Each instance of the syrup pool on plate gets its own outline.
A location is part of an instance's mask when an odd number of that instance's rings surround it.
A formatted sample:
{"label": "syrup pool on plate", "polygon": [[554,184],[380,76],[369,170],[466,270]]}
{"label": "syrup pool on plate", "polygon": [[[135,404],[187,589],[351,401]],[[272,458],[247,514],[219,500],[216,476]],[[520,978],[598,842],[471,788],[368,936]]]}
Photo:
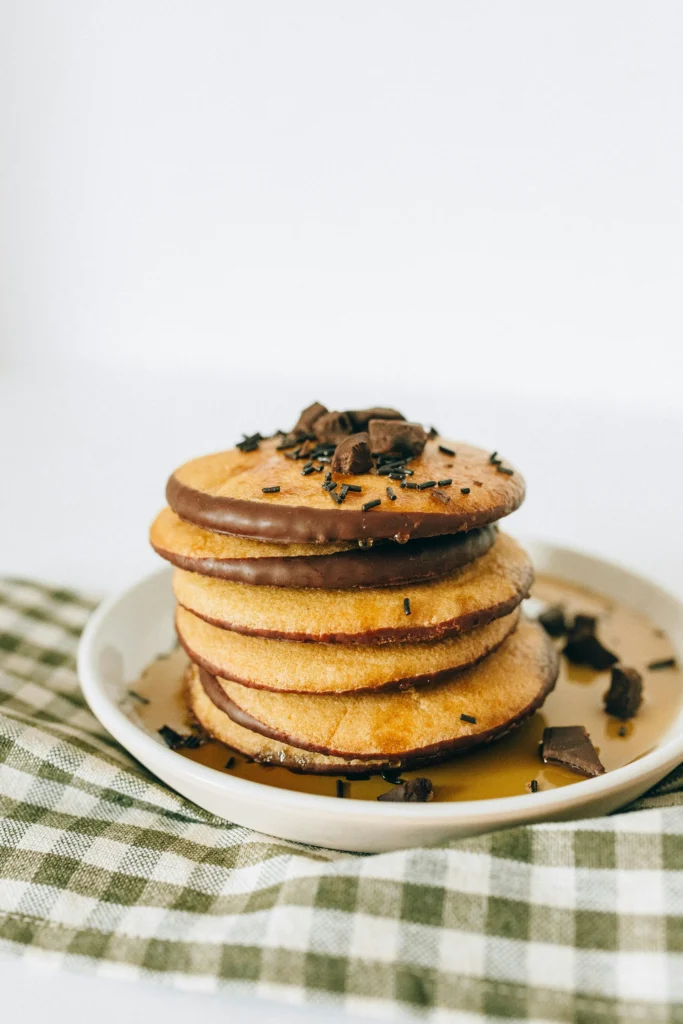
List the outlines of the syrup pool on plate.
{"label": "syrup pool on plate", "polygon": [[[539,791],[582,782],[582,776],[562,768],[543,764],[539,755],[539,745],[546,726],[584,725],[608,772],[646,755],[664,737],[679,712],[683,693],[683,675],[677,665],[657,670],[647,668],[650,664],[675,658],[675,653],[666,635],[643,616],[589,590],[542,574],[532,589],[536,607],[561,604],[569,620],[578,612],[598,616],[598,635],[605,646],[617,655],[624,666],[636,668],[643,676],[644,701],[636,717],[625,723],[604,713],[602,697],[609,685],[610,673],[574,665],[562,658],[557,685],[542,707],[527,722],[505,738],[436,767],[401,773],[403,778],[426,776],[432,780],[435,801],[460,801],[517,795],[527,792],[531,780],[537,780]],[[188,657],[179,649],[153,663],[131,688],[132,693],[125,698],[125,710],[152,734],[166,724],[184,736],[193,728],[183,701],[183,677]],[[299,775],[283,768],[259,765],[217,741],[209,741],[194,749],[179,749],[179,755],[239,778],[296,791],[336,797],[338,776]],[[366,780],[344,781],[344,797],[371,800],[387,790],[389,784],[378,775]],[[561,649],[565,640],[555,641]]]}

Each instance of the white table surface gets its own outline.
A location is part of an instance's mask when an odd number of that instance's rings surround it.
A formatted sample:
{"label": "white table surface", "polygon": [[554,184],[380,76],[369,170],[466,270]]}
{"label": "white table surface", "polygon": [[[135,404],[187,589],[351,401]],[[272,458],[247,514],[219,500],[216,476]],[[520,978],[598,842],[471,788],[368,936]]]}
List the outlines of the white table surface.
{"label": "white table surface", "polygon": [[[162,503],[165,478],[175,464],[194,454],[232,445],[243,430],[288,427],[292,409],[319,396],[325,400],[336,385],[314,388],[305,381],[283,390],[270,378],[213,381],[212,398],[203,397],[204,378],[69,367],[8,371],[0,376],[0,428],[3,487],[0,503],[0,573],[38,577],[104,594],[122,586],[158,564],[146,543],[147,524]],[[508,524],[514,533],[544,537],[599,553],[653,577],[667,588],[683,595],[683,539],[680,534],[683,492],[683,412],[646,406],[621,406],[608,396],[591,404],[544,401],[513,396],[484,397],[467,391],[409,395],[393,385],[384,400],[408,407],[413,417],[437,421],[444,433],[496,447],[524,470],[530,488],[526,505]],[[248,1022],[302,1024],[320,1018],[321,1010],[265,1004],[224,994],[213,996],[172,992],[152,982],[130,983],[26,966],[0,956],[0,988],[4,1018],[39,1024],[48,1006],[52,1024],[89,1020],[95,1007],[99,1024],[146,1021],[156,1015],[167,1024],[180,1024],[201,1007],[202,1021]],[[358,405],[380,398],[361,388],[353,395]],[[325,1021],[334,1024],[347,1018],[325,1011]]]}

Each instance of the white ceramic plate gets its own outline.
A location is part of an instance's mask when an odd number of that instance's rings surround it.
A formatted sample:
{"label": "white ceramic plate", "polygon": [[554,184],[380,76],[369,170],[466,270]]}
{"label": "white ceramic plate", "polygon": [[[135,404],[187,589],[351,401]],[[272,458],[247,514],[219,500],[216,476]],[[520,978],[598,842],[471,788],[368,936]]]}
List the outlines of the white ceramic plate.
{"label": "white ceramic plate", "polygon": [[[128,717],[120,705],[127,688],[157,656],[168,652],[175,642],[171,570],[165,568],[102,604],[89,620],[81,641],[78,666],[82,689],[95,716],[128,751],[168,785],[213,814],[273,836],[340,850],[376,852],[428,844],[524,823],[603,815],[638,797],[683,760],[683,709],[669,731],[654,750],[627,766],[578,784],[532,794],[476,801],[416,804],[378,803],[293,792],[229,776],[178,755]],[[538,570],[590,588],[643,613],[668,634],[679,655],[683,650],[683,603],[651,583],[619,567],[596,558],[546,544],[528,544],[528,549]]]}

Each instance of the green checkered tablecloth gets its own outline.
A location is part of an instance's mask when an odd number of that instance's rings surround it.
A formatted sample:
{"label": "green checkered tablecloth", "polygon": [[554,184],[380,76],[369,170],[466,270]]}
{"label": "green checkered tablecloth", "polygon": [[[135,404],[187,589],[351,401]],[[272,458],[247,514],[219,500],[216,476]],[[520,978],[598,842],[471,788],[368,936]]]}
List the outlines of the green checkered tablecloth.
{"label": "green checkered tablecloth", "polygon": [[627,813],[596,820],[519,828],[496,835],[382,855],[360,856],[313,849],[262,836],[209,815],[160,784],[110,739],[84,705],[75,673],[75,653],[80,631],[95,603],[80,595],[27,582],[0,582],[0,952],[121,976],[150,976],[177,986],[210,991],[221,988],[289,1002],[333,1003],[378,1019],[478,1022],[501,1019],[542,1022],[683,1022],[683,771],[679,770]]}

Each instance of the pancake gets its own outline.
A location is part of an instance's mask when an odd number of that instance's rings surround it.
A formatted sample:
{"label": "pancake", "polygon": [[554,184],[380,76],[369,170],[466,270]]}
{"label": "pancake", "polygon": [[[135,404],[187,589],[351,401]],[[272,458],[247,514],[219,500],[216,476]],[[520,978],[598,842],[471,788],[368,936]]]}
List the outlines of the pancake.
{"label": "pancake", "polygon": [[[378,774],[384,769],[404,767],[400,761],[365,761],[328,757],[321,754],[300,749],[267,737],[237,724],[212,702],[200,680],[200,669],[193,665],[189,669],[186,681],[186,701],[190,712],[207,734],[242,754],[264,765],[275,765],[288,768],[296,773],[350,776],[369,773]],[[212,677],[205,674],[206,685],[210,689]],[[219,687],[214,679],[213,687]]]}
{"label": "pancake", "polygon": [[305,644],[245,635],[213,626],[179,606],[176,617],[176,628],[180,641],[192,660],[214,675],[259,689],[286,692],[315,694],[374,691],[381,689],[398,689],[430,683],[446,678],[480,660],[501,644],[518,623],[519,610],[469,632],[449,639],[418,644],[391,644],[356,646],[333,644]]}
{"label": "pancake", "polygon": [[[512,538],[501,533],[492,548],[480,558],[440,580],[391,588],[371,588],[360,590],[300,590],[271,587],[257,587],[206,577],[176,569],[174,575],[174,591],[179,604],[211,623],[242,633],[280,639],[329,643],[364,644],[392,641],[412,642],[442,639],[474,628],[511,613],[528,593],[533,579],[533,570],[528,556]],[[404,602],[410,601],[410,614],[405,613]]]}
{"label": "pancake", "polygon": [[150,541],[156,552],[178,567],[199,574],[251,585],[302,588],[340,589],[396,585],[442,577],[485,553],[495,541],[495,528],[490,526],[450,536],[414,541],[402,546],[388,541],[366,550],[359,549],[357,542],[313,545],[296,544],[280,545],[210,532],[180,519],[169,507],[157,516],[150,530]]}
{"label": "pancake", "polygon": [[555,683],[560,659],[547,633],[536,623],[525,620],[499,649],[474,667],[466,670],[443,683],[389,694],[299,695],[258,690],[212,676],[200,669],[200,680],[214,703],[238,724],[283,743],[329,756],[360,760],[405,759],[451,754],[485,743],[512,730],[540,707]]}
{"label": "pancake", "polygon": [[[285,543],[317,543],[372,539],[394,539],[399,542],[466,531],[495,521],[517,509],[523,500],[525,491],[523,477],[510,466],[491,461],[490,453],[468,445],[449,442],[437,437],[428,441],[422,453],[409,462],[411,484],[451,478],[451,486],[421,490],[405,488],[378,473],[376,464],[370,472],[355,476],[332,475],[338,491],[344,483],[362,487],[361,493],[349,492],[342,505],[336,505],[328,492],[321,487],[323,474],[313,471],[303,476],[302,463],[286,457],[286,452],[278,451],[279,437],[260,441],[257,448],[245,452],[237,448],[190,461],[177,469],[167,484],[167,503],[181,518],[202,528],[248,538]],[[378,498],[382,504],[364,512],[362,505]],[[392,485],[397,500],[389,500],[385,486]],[[263,494],[263,488],[279,486],[279,492]],[[457,453],[451,456],[440,450],[440,445]]]}

